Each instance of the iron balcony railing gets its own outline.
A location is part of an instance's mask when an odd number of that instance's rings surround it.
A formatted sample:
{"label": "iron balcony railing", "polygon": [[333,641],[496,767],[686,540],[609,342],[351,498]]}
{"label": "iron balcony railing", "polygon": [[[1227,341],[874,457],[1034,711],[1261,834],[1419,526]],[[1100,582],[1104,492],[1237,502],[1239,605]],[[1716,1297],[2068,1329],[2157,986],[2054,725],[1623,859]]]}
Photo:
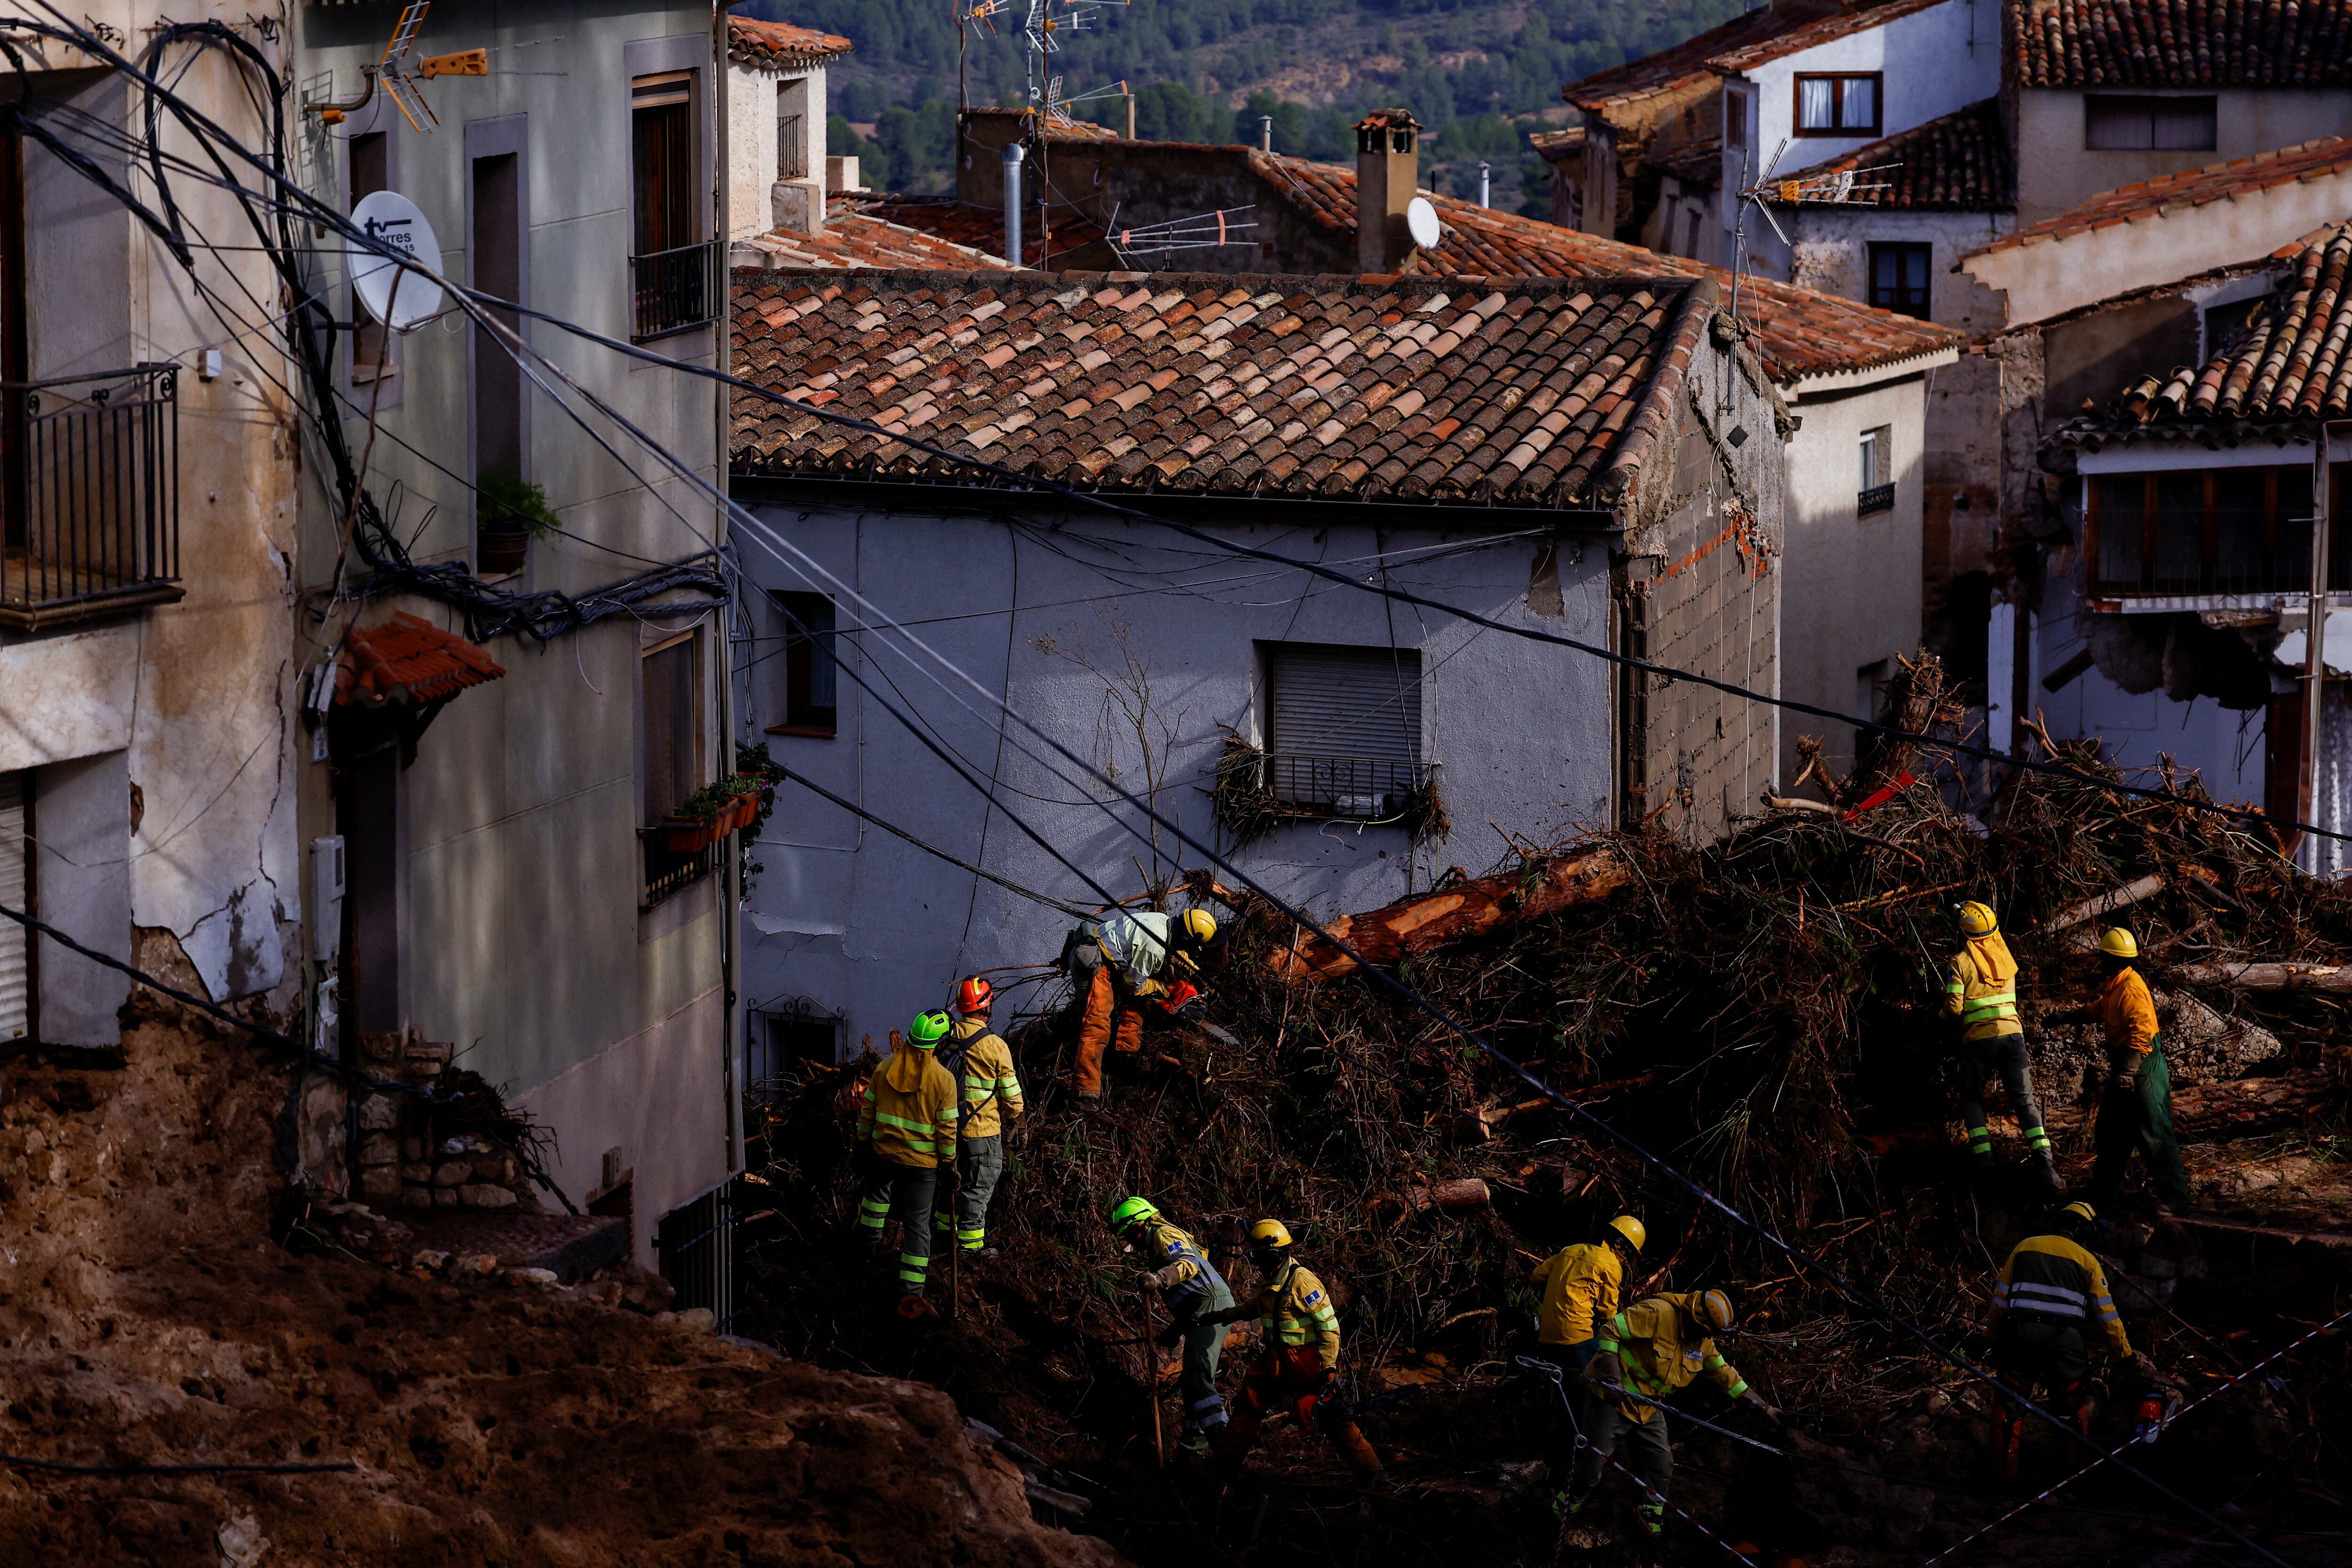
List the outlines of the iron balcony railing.
{"label": "iron balcony railing", "polygon": [[704,242],[635,257],[631,261],[634,306],[634,339],[641,342],[696,329],[715,319],[723,291],[717,273],[721,247],[714,242]]}
{"label": "iron balcony railing", "polygon": [[0,387],[0,620],[22,625],[104,612],[110,609],[177,597],[178,551],[176,366],[152,365]]}
{"label": "iron balcony railing", "polygon": [[683,853],[671,851],[667,847],[667,830],[657,828],[639,831],[643,875],[639,909],[647,911],[710,874],[717,867],[719,844],[732,842],[731,838]]}
{"label": "iron balcony railing", "polygon": [[1303,810],[1347,819],[1375,821],[1402,815],[1414,797],[1426,791],[1431,766],[1410,761],[1268,752],[1264,758],[1264,789],[1276,800]]}
{"label": "iron balcony railing", "polygon": [[803,134],[803,118],[797,115],[778,117],[778,178],[795,179],[806,177],[809,172],[806,141]]}
{"label": "iron balcony railing", "polygon": [[1867,516],[1893,509],[1895,488],[1892,483],[1862,489],[1858,494],[1857,516]]}

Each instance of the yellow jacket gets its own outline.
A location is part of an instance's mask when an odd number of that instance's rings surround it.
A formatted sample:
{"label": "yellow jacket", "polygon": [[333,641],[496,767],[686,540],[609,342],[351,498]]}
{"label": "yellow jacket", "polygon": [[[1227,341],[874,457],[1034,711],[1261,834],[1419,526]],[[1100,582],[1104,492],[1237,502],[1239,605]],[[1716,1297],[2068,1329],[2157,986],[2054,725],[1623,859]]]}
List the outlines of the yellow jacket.
{"label": "yellow jacket", "polygon": [[1320,1366],[1327,1372],[1337,1368],[1340,1351],[1340,1333],[1328,1292],[1317,1276],[1295,1260],[1287,1262],[1273,1280],[1235,1309],[1234,1317],[1261,1316],[1265,1344],[1277,1352],[1311,1344],[1317,1346]]}
{"label": "yellow jacket", "polygon": [[1996,931],[1973,938],[1951,962],[1948,971],[1947,1012],[1963,1022],[1965,1040],[1979,1040],[2023,1033],[2016,1004],[2016,977],[2020,968],[2000,934]]}
{"label": "yellow jacket", "polygon": [[[1710,1338],[1701,1337],[1685,1344],[1684,1332],[1698,1296],[1696,1292],[1667,1294],[1648,1298],[1598,1325],[1596,1369],[1603,1357],[1614,1356],[1622,1373],[1625,1390],[1661,1401],[1705,1375],[1731,1399],[1747,1393],[1748,1385],[1717,1352]],[[1622,1415],[1634,1423],[1647,1423],[1654,1414],[1653,1406],[1628,1399],[1616,1401]]]}
{"label": "yellow jacket", "polygon": [[1602,1242],[1572,1246],[1537,1265],[1531,1277],[1545,1289],[1538,1314],[1538,1342],[1547,1344],[1578,1344],[1593,1339],[1596,1325],[1616,1313],[1622,1284],[1622,1264],[1614,1249]]}
{"label": "yellow jacket", "polygon": [[2095,1322],[2118,1356],[2131,1357],[2133,1351],[2096,1258],[2065,1236],[2045,1235],[2025,1239],[2011,1250],[1996,1281],[1987,1326],[1996,1329],[2013,1313],[2018,1322],[2042,1322],[2088,1329]]}
{"label": "yellow jacket", "polygon": [[872,1076],[863,1096],[856,1134],[861,1141],[871,1138],[877,1154],[884,1159],[914,1168],[931,1168],[952,1161],[956,1151],[958,1115],[954,1078],[927,1051],[898,1041],[890,1059]]}
{"label": "yellow jacket", "polygon": [[1023,1092],[1008,1045],[980,1018],[968,1018],[957,1021],[950,1039],[967,1051],[962,1082],[968,1113],[961,1134],[968,1139],[999,1135],[1003,1130],[1002,1113],[1018,1119],[1024,1113]]}
{"label": "yellow jacket", "polygon": [[2160,1030],[2149,989],[2136,969],[2125,968],[2113,977],[2088,1009],[2095,1020],[2104,1026],[2110,1052],[2130,1051],[2143,1056],[2153,1051]]}

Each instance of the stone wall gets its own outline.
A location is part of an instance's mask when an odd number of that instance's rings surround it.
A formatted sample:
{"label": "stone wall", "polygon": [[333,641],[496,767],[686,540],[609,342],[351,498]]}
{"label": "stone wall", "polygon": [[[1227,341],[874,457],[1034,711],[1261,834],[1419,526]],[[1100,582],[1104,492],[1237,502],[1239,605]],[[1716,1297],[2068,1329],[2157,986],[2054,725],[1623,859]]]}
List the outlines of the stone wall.
{"label": "stone wall", "polygon": [[479,1132],[458,1127],[429,1094],[448,1070],[452,1049],[450,1042],[430,1041],[413,1031],[361,1035],[369,1069],[384,1082],[411,1086],[359,1092],[355,1097],[359,1139],[355,1156],[358,1197],[377,1208],[419,1210],[441,1208],[504,1209],[538,1207],[526,1166],[517,1153]]}

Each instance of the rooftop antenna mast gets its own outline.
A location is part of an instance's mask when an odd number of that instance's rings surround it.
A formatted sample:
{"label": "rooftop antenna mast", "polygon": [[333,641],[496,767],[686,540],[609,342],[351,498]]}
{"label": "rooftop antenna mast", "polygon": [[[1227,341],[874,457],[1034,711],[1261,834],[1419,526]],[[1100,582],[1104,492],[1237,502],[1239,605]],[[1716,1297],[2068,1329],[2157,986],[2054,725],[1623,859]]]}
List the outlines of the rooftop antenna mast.
{"label": "rooftop antenna mast", "polygon": [[[1065,95],[1061,77],[1053,70],[1053,57],[1061,52],[1064,34],[1098,30],[1102,13],[1109,6],[1131,5],[1131,0],[1025,0],[1021,26],[1024,72],[1024,103],[1029,114],[1025,138],[1033,142],[1039,220],[1040,267],[1050,254],[1052,191],[1047,130],[1076,123],[1069,110],[1076,104],[1113,98],[1132,98],[1127,82],[1073,95]],[[1015,0],[964,0],[958,12],[961,68],[962,43],[970,29],[977,25],[995,36],[995,16],[1011,13]],[[1006,258],[1017,268],[1022,257]]]}
{"label": "rooftop antenna mast", "polygon": [[1254,204],[1123,228],[1118,226],[1115,213],[1105,239],[1121,260],[1131,264],[1138,257],[1192,249],[1234,246],[1256,247],[1260,242],[1232,237],[1255,231]]}

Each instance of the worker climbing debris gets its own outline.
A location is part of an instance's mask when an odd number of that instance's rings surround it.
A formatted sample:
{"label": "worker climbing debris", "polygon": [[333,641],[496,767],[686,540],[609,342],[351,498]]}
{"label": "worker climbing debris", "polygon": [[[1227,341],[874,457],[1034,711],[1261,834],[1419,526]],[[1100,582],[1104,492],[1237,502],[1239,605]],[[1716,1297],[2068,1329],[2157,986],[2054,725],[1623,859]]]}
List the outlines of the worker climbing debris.
{"label": "worker climbing debris", "polygon": [[[2044,1392],[2051,1411],[2089,1431],[2084,1383],[2089,1369],[2084,1327],[2095,1323],[2114,1354],[2138,1366],[2144,1376],[2153,1376],[2153,1364],[2136,1356],[2099,1262],[2082,1243],[2096,1235],[2098,1221],[2093,1205],[2076,1200],[2057,1212],[2052,1231],[2020,1240],[2006,1259],[1995,1283],[1988,1316],[1995,1368],[2020,1393]],[[2027,1415],[2012,1408],[2000,1416],[1997,1434],[2006,1475],[2015,1479]]]}
{"label": "worker climbing debris", "polygon": [[2000,932],[1995,911],[1988,904],[1972,900],[1957,906],[1957,921],[1966,944],[1947,967],[1947,1012],[1958,1021],[1962,1038],[1954,1059],[1971,1156],[1981,1171],[1992,1168],[1992,1145],[1984,1102],[1984,1082],[1997,1073],[2001,1079],[2031,1153],[2036,1176],[2051,1191],[2064,1191],[2033,1090],[2028,1043],[2019,1014],[2016,984],[2019,966]]}
{"label": "worker climbing debris", "polygon": [[1179,1448],[1193,1455],[1206,1454],[1230,1418],[1216,1383],[1229,1319],[1216,1317],[1235,1305],[1230,1289],[1193,1237],[1167,1220],[1154,1206],[1140,1197],[1129,1197],[1115,1205],[1109,1219],[1114,1233],[1133,1249],[1142,1265],[1134,1279],[1138,1289],[1159,1293],[1172,1321],[1155,1337],[1162,1346],[1183,1345],[1179,1387],[1185,1412]]}
{"label": "worker climbing debris", "polygon": [[1112,1048],[1129,1056],[1141,1051],[1142,1006],[1150,1001],[1173,1012],[1198,994],[1191,977],[1199,973],[1202,956],[1219,937],[1218,922],[1205,910],[1192,907],[1174,916],[1156,911],[1121,911],[1102,919],[1083,921],[1066,940],[1063,962],[1078,991],[1080,1017],[1073,1088],[1081,1101],[1099,1101],[1104,1090],[1106,1051]]}
{"label": "worker climbing debris", "polygon": [[955,1163],[958,1176],[952,1218],[944,1207],[935,1215],[934,1225],[943,1240],[952,1220],[955,1245],[971,1254],[987,1254],[986,1216],[1003,1173],[1005,1124],[1024,1113],[1023,1092],[1009,1047],[990,1027],[995,991],[986,977],[973,976],[961,982],[956,999],[957,1022],[937,1052],[940,1064],[959,1084],[961,1111]]}
{"label": "worker climbing debris", "polygon": [[940,1040],[950,1033],[951,1023],[946,1013],[933,1010],[913,1019],[904,1034],[892,1031],[893,1055],[869,1079],[862,1099],[856,1131],[862,1188],[858,1224],[877,1253],[884,1249],[886,1225],[894,1213],[900,1222],[898,1276],[901,1316],[920,1316],[932,1247],[932,1215],[940,1173],[955,1169],[959,1113],[956,1082],[933,1054]]}
{"label": "worker climbing debris", "polygon": [[2103,1026],[2106,1040],[2106,1085],[2099,1105],[2095,1134],[2096,1155],[2091,1193],[2095,1201],[2105,1205],[2116,1199],[2133,1150],[2141,1151],[2147,1163],[2159,1214],[2171,1215],[2189,1207],[2189,1193],[2173,1122],[2169,1073],[2152,997],[2137,967],[2140,953],[2132,933],[2118,927],[2104,931],[2098,946],[2105,982],[2098,997],[2088,1006],[2054,1014],[2053,1021],[2090,1021]]}
{"label": "worker climbing debris", "polygon": [[[1636,1260],[1648,1238],[1645,1226],[1634,1216],[1621,1215],[1611,1220],[1593,1241],[1571,1245],[1536,1265],[1531,1277],[1542,1291],[1538,1315],[1538,1357],[1558,1366],[1568,1375],[1563,1389],[1578,1390],[1597,1351],[1596,1331],[1618,1312],[1626,1267]],[[1559,1412],[1560,1441],[1550,1471],[1561,1488],[1559,1501],[1564,1508],[1579,1417],[1564,1406]]]}
{"label": "worker climbing debris", "polygon": [[1240,1392],[1240,1408],[1215,1446],[1218,1457],[1236,1465],[1255,1444],[1267,1412],[1286,1407],[1322,1431],[1358,1478],[1375,1482],[1385,1478],[1382,1463],[1363,1435],[1340,1389],[1341,1337],[1337,1316],[1324,1282],[1295,1256],[1292,1236],[1281,1221],[1266,1218],[1253,1224],[1249,1235],[1250,1259],[1264,1283],[1248,1300],[1194,1320],[1204,1324],[1221,1324],[1257,1315],[1261,1320],[1263,1352],[1249,1372]]}
{"label": "worker climbing debris", "polygon": [[1735,1318],[1729,1295],[1719,1290],[1654,1296],[1613,1315],[1599,1327],[1588,1377],[1602,1390],[1591,1403],[1587,1441],[1572,1474],[1565,1505],[1566,1517],[1574,1518],[1591,1502],[1608,1462],[1623,1448],[1630,1451],[1629,1469],[1644,1489],[1635,1507],[1643,1530],[1653,1537],[1662,1534],[1674,1464],[1667,1415],[1659,1403],[1704,1375],[1730,1399],[1746,1404],[1777,1424],[1780,1414],[1754,1391],[1717,1351],[1712,1336],[1730,1332]]}

